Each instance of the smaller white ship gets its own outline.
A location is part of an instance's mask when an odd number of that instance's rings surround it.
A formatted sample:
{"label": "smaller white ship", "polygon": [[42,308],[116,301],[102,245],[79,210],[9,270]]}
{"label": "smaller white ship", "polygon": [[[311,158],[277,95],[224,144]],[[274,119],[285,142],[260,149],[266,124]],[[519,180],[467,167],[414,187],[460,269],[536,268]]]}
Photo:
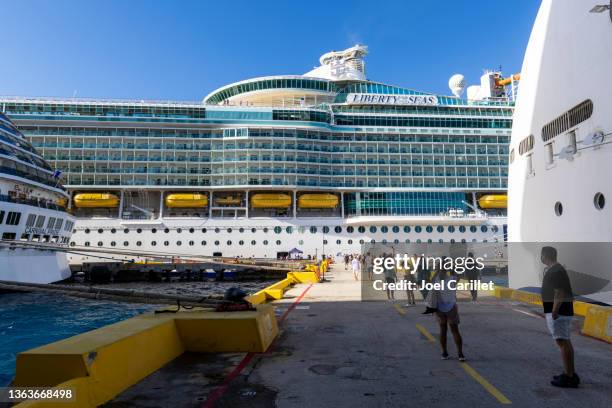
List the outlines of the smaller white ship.
{"label": "smaller white ship", "polygon": [[69,244],[74,225],[74,217],[67,212],[66,207],[69,197],[59,182],[60,173],[53,170],[4,114],[0,114],[0,281],[36,283],[50,283],[68,278],[70,274],[66,253],[63,249]]}

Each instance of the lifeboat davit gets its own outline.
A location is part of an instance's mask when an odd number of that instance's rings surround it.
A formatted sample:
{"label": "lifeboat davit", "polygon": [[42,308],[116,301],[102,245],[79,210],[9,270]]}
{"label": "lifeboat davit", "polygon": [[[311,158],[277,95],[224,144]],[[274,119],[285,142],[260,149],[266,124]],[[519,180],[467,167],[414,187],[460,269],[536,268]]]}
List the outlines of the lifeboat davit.
{"label": "lifeboat davit", "polygon": [[289,194],[271,193],[258,193],[260,194],[255,194],[250,198],[251,208],[285,208],[289,207],[292,203],[292,198]]}
{"label": "lifeboat davit", "polygon": [[320,193],[318,194],[302,194],[298,199],[298,207],[307,209],[310,208],[314,209],[331,208],[336,208],[339,203],[339,199],[337,195],[328,193]]}
{"label": "lifeboat davit", "polygon": [[175,193],[173,194],[168,194],[164,200],[166,207],[171,208],[197,208],[206,207],[208,204],[208,199],[207,195],[199,193]]}
{"label": "lifeboat davit", "polygon": [[118,207],[119,203],[119,197],[114,194],[106,193],[79,193],[74,196],[74,203],[75,207],[80,208],[111,208]]}
{"label": "lifeboat davit", "polygon": [[481,208],[486,209],[503,209],[507,208],[507,195],[484,195],[478,199],[478,203]]}

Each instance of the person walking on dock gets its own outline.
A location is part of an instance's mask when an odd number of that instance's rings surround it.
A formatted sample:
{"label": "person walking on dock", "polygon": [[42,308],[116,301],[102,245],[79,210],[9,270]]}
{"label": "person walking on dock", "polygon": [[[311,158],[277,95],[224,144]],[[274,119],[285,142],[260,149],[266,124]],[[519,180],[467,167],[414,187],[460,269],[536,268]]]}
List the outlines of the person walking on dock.
{"label": "person walking on dock", "polygon": [[345,254],[344,257],[344,261],[345,265],[344,269],[347,270],[348,270],[349,265],[350,261],[350,257],[349,254]]}
{"label": "person walking on dock", "polygon": [[351,265],[354,278],[357,282],[359,280],[358,276],[360,271],[361,263],[358,256],[354,255],[352,257]]}
{"label": "person walking on dock", "polygon": [[561,352],[564,369],[564,373],[553,377],[551,384],[558,387],[569,388],[577,388],[580,382],[578,375],[574,372],[574,350],[570,338],[571,324],[574,313],[573,308],[573,294],[569,278],[565,269],[557,260],[557,251],[554,247],[546,246],[541,249],[541,262],[547,266],[543,278],[541,292],[542,302],[548,328]]}
{"label": "person walking on dock", "polygon": [[449,289],[449,282],[458,280],[453,272],[442,269],[435,274],[434,281],[444,286],[439,292],[437,307],[435,314],[438,321],[440,330],[439,339],[442,350],[441,358],[446,361],[449,357],[447,346],[447,334],[449,325],[455,343],[457,348],[458,356],[459,361],[465,361],[462,346],[463,346],[462,339],[459,329],[459,325],[460,321],[457,303],[456,293],[456,289]]}

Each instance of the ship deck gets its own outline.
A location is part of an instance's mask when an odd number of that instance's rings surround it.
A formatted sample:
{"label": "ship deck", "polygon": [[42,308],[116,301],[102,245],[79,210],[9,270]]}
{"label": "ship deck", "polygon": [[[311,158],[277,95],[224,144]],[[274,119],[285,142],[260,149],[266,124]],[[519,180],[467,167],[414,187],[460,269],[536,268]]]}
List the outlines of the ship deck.
{"label": "ship deck", "polygon": [[300,284],[288,291],[285,298],[276,302],[281,334],[266,353],[185,354],[107,403],[107,407],[152,407],[163,406],[186,407],[272,407],[438,406],[443,407],[488,407],[507,404],[544,407],[568,406],[595,407],[612,400],[612,350],[609,344],[580,334],[581,317],[574,320],[573,333],[577,371],[583,383],[578,389],[560,389],[549,385],[552,375],[562,372],[560,354],[547,329],[539,307],[492,297],[483,292],[478,303],[468,302],[468,293],[460,293],[461,330],[467,362],[459,362],[449,333],[450,360],[442,361],[437,341],[438,327],[434,317],[422,315],[423,306],[404,308],[405,296],[394,302],[362,302],[360,285],[342,265],[334,265],[328,274],[329,283],[312,285]]}

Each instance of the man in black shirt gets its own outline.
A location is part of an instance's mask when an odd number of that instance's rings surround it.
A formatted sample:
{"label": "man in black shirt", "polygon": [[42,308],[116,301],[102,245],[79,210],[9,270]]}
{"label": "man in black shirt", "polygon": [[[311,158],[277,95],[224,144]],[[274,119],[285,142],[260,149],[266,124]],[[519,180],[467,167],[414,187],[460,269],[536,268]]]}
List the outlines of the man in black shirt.
{"label": "man in black shirt", "polygon": [[547,267],[543,278],[541,292],[543,306],[548,328],[561,351],[565,373],[553,377],[551,384],[555,386],[576,388],[581,380],[574,371],[574,350],[570,340],[571,322],[574,314],[573,307],[573,295],[569,278],[564,267],[557,262],[557,250],[553,247],[547,246],[542,248],[541,255],[541,260]]}

